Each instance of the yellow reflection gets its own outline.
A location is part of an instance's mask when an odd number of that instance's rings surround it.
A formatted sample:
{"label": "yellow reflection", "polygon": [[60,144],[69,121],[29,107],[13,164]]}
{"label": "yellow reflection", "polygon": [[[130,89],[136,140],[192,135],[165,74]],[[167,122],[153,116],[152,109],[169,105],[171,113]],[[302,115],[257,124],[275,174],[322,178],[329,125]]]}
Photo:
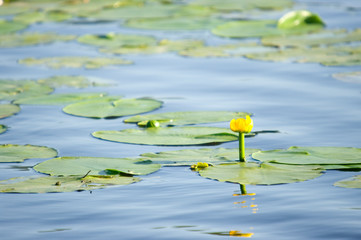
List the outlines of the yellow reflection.
{"label": "yellow reflection", "polygon": [[235,230],[231,230],[229,233],[230,236],[239,237],[252,237],[253,235],[253,233],[243,233],[240,231]]}

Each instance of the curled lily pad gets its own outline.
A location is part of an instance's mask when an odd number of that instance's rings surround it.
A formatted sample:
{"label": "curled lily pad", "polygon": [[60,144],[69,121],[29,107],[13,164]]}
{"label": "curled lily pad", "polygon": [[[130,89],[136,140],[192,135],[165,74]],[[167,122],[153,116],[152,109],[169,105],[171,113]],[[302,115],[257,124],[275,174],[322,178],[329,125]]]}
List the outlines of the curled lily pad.
{"label": "curled lily pad", "polygon": [[1,125],[0,123],[0,134],[4,133],[7,129],[8,128],[4,125]]}
{"label": "curled lily pad", "polygon": [[151,120],[155,120],[159,121],[163,125],[170,125],[174,126],[179,125],[195,124],[206,123],[218,122],[229,121],[235,118],[243,118],[247,116],[252,114],[251,113],[241,112],[219,111],[196,111],[194,112],[171,112],[155,114],[139,115],[128,118],[123,121],[129,123],[137,123],[141,126],[145,126],[147,121]]}
{"label": "curled lily pad", "polygon": [[208,127],[167,127],[165,128],[157,128],[135,129],[127,129],[119,131],[97,131],[91,134],[95,137],[105,140],[119,142],[136,144],[155,145],[171,145],[175,146],[180,145],[196,145],[214,143],[219,143],[238,140],[238,137],[232,131],[226,128]]}
{"label": "curled lily pad", "polygon": [[78,38],[78,42],[86,44],[93,45],[100,47],[107,48],[130,47],[138,47],[151,46],[156,44],[156,39],[152,37],[148,36],[136,35],[132,35],[108,33],[109,34],[103,35],[84,35]]}
{"label": "curled lily pad", "polygon": [[17,113],[20,111],[20,107],[16,105],[12,104],[0,104],[0,119],[8,117]]}
{"label": "curled lily pad", "polygon": [[41,105],[60,105],[73,103],[87,100],[102,97],[108,94],[104,93],[75,93],[73,94],[55,94],[47,95],[36,97],[22,98],[14,101],[13,103],[18,104],[22,104]]}
{"label": "curled lily pad", "polygon": [[361,188],[361,175],[356,175],[354,177],[342,180],[335,183],[333,184],[336,186],[346,188]]}
{"label": "curled lily pad", "polygon": [[[199,162],[203,162],[214,165],[217,164],[235,162],[239,161],[239,149],[211,148],[203,148],[199,149],[187,149],[174,151],[170,151],[155,153],[145,153],[140,156],[146,160],[150,160],[154,163],[170,166],[185,165],[190,166]],[[257,149],[251,149],[247,148],[245,154],[247,156],[259,150]]]}
{"label": "curled lily pad", "polygon": [[345,82],[356,83],[361,84],[361,72],[347,72],[343,73],[336,73],[332,75],[334,78]]}
{"label": "curled lily pad", "polygon": [[38,83],[47,85],[54,88],[66,86],[67,87],[84,88],[94,86],[107,86],[111,85],[110,82],[103,81],[100,79],[91,78],[82,76],[55,76],[51,77],[37,80]]}
{"label": "curled lily pad", "polygon": [[199,172],[202,177],[209,178],[224,182],[230,182],[248,185],[267,185],[291,183],[304,181],[312,179],[322,175],[322,169],[309,166],[299,166],[279,164],[265,163],[260,164],[256,163],[230,163],[228,164],[222,164],[206,168]]}
{"label": "curled lily pad", "polygon": [[7,47],[5,48],[13,47],[28,46],[30,45],[45,44],[57,41],[67,41],[71,40],[75,38],[75,36],[71,35],[58,35],[54,33],[25,33],[21,34],[12,34],[0,35],[0,47]]}
{"label": "curled lily pad", "polygon": [[118,58],[93,57],[79,57],[75,56],[73,57],[64,57],[42,58],[37,59],[33,58],[27,58],[19,60],[19,63],[29,65],[45,65],[49,67],[57,69],[65,67],[68,68],[78,68],[95,69],[110,65],[128,65],[133,63],[131,61]]}
{"label": "curled lily pad", "polygon": [[120,176],[88,176],[84,177],[78,176],[54,177],[48,176],[44,177],[36,176],[31,177],[26,177],[14,178],[3,181],[0,181],[0,192],[5,193],[43,193],[66,192],[81,191],[99,189],[115,185],[127,185],[141,180],[139,178]]}
{"label": "curled lily pad", "polygon": [[4,145],[0,145],[0,162],[22,162],[27,159],[40,158],[49,158],[54,157],[57,155],[57,151],[54,149],[42,146],[26,145],[25,145],[24,145],[2,144]]}
{"label": "curled lily pad", "polygon": [[17,22],[8,21],[0,19],[0,35],[5,34],[7,34],[19,31],[20,30],[25,29],[28,25],[23,23]]}
{"label": "curled lily pad", "polygon": [[44,95],[51,93],[53,90],[51,87],[37,83],[38,82],[27,80],[6,80],[0,79],[0,99],[9,100],[13,100],[22,98],[27,97],[37,96]]}
{"label": "curled lily pad", "polygon": [[260,161],[267,162],[287,164],[298,165],[340,165],[357,164],[361,164],[361,148],[337,147],[301,147],[293,146],[288,149],[284,149],[264,151],[260,151],[252,154],[252,157]]}
{"label": "curled lily pad", "polygon": [[147,112],[154,110],[158,108],[162,105],[162,102],[152,99],[145,98],[133,99],[121,99],[118,97],[104,97],[102,98],[96,98],[71,104],[62,109],[64,112],[73,115],[85,117],[96,118],[105,118],[118,117],[136,114]]}
{"label": "curled lily pad", "polygon": [[180,16],[182,17],[164,18],[140,19],[133,19],[126,22],[126,26],[136,28],[146,29],[159,30],[193,30],[206,29],[210,29],[216,26],[225,22],[224,20],[219,19],[215,18],[197,17],[188,17]]}
{"label": "curled lily pad", "polygon": [[292,29],[308,27],[313,26],[311,27],[322,28],[326,25],[325,24],[322,20],[317,14],[304,10],[299,10],[297,11],[293,11],[286,14],[282,17],[279,20],[277,26],[281,29]]}
{"label": "curled lily pad", "polygon": [[107,170],[119,171],[118,173],[126,175],[146,175],[154,172],[158,170],[161,166],[158,164],[141,163],[141,159],[135,158],[110,158],[88,157],[60,157],[45,161],[35,166],[34,169],[39,172],[48,174],[53,175],[61,176],[80,175],[84,175],[90,171],[89,175],[107,175]]}

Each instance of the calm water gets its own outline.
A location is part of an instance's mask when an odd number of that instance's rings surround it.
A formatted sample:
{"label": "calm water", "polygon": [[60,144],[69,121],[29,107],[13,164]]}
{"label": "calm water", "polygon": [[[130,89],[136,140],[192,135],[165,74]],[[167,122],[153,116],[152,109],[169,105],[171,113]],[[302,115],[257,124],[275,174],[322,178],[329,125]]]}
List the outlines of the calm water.
{"label": "calm water", "polygon": [[[253,239],[361,239],[360,189],[345,189],[332,186],[334,182],[359,174],[355,172],[330,171],[316,179],[300,183],[270,186],[247,186],[248,192],[257,194],[253,196],[240,196],[239,185],[204,179],[185,167],[164,167],[156,173],[143,177],[143,181],[135,184],[85,192],[49,194],[0,194],[0,239],[201,239],[229,239],[228,231],[235,230],[253,234]],[[0,49],[0,78],[5,79],[35,79],[57,75],[82,75],[115,81],[117,86],[80,89],[58,88],[55,92],[104,92],[129,98],[149,96],[164,101],[164,106],[154,112],[211,110],[247,111],[254,113],[255,130],[280,130],[279,134],[263,134],[246,140],[247,147],[267,150],[293,146],[334,146],[361,147],[361,85],[342,82],[331,78],[333,73],[353,71],[360,71],[361,67],[326,67],[316,64],[277,63],[253,61],[242,58],[221,58],[197,59],[180,57],[174,54],[150,55],[131,55],[124,57],[136,63],[130,66],[112,66],[97,70],[69,69],[53,70],[43,67],[27,67],[16,63],[18,59],[28,57],[77,56],[101,56],[95,48],[79,44],[75,41],[30,47]],[[96,120],[70,116],[61,112],[62,106],[21,106],[21,113],[1,120],[0,124],[9,125],[9,130],[0,136],[0,143],[44,145],[57,149],[61,156],[135,157],[142,153],[184,149],[189,147],[173,147],[143,146],[102,141],[91,137],[90,133],[97,130],[114,130],[136,127],[122,122],[123,118],[107,120]],[[182,32],[142,31],[124,28],[115,23],[93,24],[46,23],[31,26],[28,31],[55,31],[66,34],[105,33],[110,32],[146,34],[161,38],[189,38],[204,39],[213,45],[232,41],[213,36],[207,31]],[[361,1],[300,1],[296,8],[301,9],[306,8],[321,15],[330,28],[353,28],[361,27],[360,17]],[[0,180],[36,174],[30,167],[41,161],[34,159],[18,164],[0,164]],[[226,148],[237,148],[237,141],[219,145]],[[228,123],[217,123],[209,126],[228,127]],[[346,6],[353,6],[354,10],[348,11]]]}

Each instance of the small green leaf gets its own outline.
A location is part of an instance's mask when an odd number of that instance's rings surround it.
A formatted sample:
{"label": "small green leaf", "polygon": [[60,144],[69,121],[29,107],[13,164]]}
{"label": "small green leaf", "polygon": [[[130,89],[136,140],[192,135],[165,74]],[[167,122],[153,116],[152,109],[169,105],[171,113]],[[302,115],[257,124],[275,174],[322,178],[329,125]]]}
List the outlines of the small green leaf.
{"label": "small green leaf", "polygon": [[154,110],[158,108],[162,105],[162,102],[152,99],[120,99],[116,97],[104,97],[102,98],[93,99],[71,104],[65,107],[63,110],[66,113],[77,116],[95,118],[107,118],[118,117],[136,114],[147,112]]}
{"label": "small green leaf", "polygon": [[135,129],[127,129],[119,131],[99,131],[92,133],[93,137],[111,141],[129,143],[151,145],[171,145],[175,146],[190,145],[196,145],[214,143],[219,143],[238,140],[238,138],[232,131],[226,128],[208,127],[168,127],[164,128],[157,128]]}
{"label": "small green leaf", "polygon": [[0,119],[8,117],[13,115],[19,112],[20,111],[20,107],[16,105],[10,104],[0,104]]}
{"label": "small green leaf", "polygon": [[22,162],[27,159],[40,158],[51,158],[57,156],[57,151],[54,149],[42,146],[26,145],[25,145],[24,145],[2,144],[4,145],[0,145],[0,162]]}
{"label": "small green leaf", "polygon": [[326,25],[325,24],[322,20],[317,14],[304,10],[300,10],[296,11],[293,11],[286,14],[282,17],[279,20],[277,26],[281,29],[293,29],[306,28],[310,26],[318,28],[322,28]]}
{"label": "small green leaf", "polygon": [[161,166],[158,164],[136,164],[143,159],[135,158],[111,158],[89,157],[60,157],[45,161],[35,166],[34,169],[39,172],[56,176],[83,175],[91,170],[90,175],[105,175],[109,173],[105,172],[110,169],[131,175],[146,175],[154,172],[158,170]]}
{"label": "small green leaf", "polygon": [[342,180],[335,183],[334,182],[334,186],[336,186],[346,188],[361,188],[361,175],[356,175],[354,177]]}

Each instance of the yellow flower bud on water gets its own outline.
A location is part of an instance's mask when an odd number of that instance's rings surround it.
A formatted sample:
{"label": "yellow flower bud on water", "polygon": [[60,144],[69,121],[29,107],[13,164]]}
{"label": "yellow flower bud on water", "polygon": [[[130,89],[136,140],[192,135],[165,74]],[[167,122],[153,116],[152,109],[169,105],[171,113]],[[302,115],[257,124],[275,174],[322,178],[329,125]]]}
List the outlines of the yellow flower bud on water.
{"label": "yellow flower bud on water", "polygon": [[232,119],[230,123],[230,129],[235,132],[243,133],[247,133],[251,132],[251,131],[253,127],[253,120],[247,115],[245,119],[244,118]]}
{"label": "yellow flower bud on water", "polygon": [[209,165],[209,164],[205,162],[198,162],[198,163],[191,166],[191,169],[197,170],[198,169],[203,169],[210,166]]}

